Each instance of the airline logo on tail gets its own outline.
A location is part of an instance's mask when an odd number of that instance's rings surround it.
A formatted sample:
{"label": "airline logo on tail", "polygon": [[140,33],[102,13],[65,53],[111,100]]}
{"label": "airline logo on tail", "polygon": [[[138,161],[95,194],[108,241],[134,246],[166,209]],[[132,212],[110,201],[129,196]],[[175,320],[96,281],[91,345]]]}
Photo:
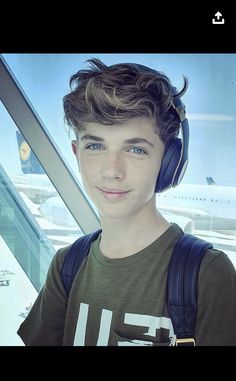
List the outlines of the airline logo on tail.
{"label": "airline logo on tail", "polygon": [[25,140],[22,134],[18,131],[16,131],[17,140],[19,149],[19,153],[21,162],[21,167],[24,174],[44,174],[45,172],[35,155],[28,144]]}

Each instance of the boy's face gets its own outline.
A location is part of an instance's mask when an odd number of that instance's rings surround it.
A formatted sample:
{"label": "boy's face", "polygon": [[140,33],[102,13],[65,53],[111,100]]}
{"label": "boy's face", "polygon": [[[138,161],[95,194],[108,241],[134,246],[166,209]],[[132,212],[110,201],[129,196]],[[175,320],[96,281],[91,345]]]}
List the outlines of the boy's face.
{"label": "boy's face", "polygon": [[108,126],[97,123],[87,123],[85,129],[80,132],[80,137],[76,154],[84,186],[88,194],[98,209],[100,215],[109,218],[123,218],[132,216],[146,206],[153,196],[156,182],[160,168],[164,149],[164,145],[160,139],[156,131],[154,121],[146,118],[134,118],[121,125],[110,125]]}

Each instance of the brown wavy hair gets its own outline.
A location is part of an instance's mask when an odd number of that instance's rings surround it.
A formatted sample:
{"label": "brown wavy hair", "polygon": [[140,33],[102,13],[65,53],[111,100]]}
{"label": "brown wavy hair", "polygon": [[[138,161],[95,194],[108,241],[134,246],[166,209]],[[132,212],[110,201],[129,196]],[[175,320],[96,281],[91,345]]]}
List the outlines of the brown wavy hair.
{"label": "brown wavy hair", "polygon": [[164,143],[168,143],[171,138],[178,135],[180,124],[180,120],[178,115],[172,106],[174,97],[181,97],[185,92],[188,86],[188,80],[184,77],[184,88],[179,92],[172,86],[168,77],[161,72],[155,70],[145,71],[136,63],[129,64],[123,63],[110,66],[105,65],[101,60],[94,58],[86,61],[90,64],[90,68],[86,70],[80,70],[70,78],[70,86],[71,92],[63,97],[63,103],[65,115],[64,119],[67,124],[74,129],[76,136],[83,129],[86,122],[96,122],[107,125],[114,125],[121,124],[130,119],[136,117],[144,117],[156,120],[157,131],[161,139]]}

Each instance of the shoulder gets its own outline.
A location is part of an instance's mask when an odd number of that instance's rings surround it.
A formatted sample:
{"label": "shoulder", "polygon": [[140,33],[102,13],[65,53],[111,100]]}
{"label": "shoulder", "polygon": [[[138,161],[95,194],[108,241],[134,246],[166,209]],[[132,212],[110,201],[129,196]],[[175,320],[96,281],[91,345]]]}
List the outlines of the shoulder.
{"label": "shoulder", "polygon": [[50,264],[47,274],[44,290],[44,295],[46,291],[51,290],[51,291],[56,289],[60,291],[60,293],[64,294],[64,286],[62,282],[61,275],[61,270],[63,263],[65,257],[69,250],[71,246],[72,245],[67,246],[59,249],[55,254]]}
{"label": "shoulder", "polygon": [[205,275],[203,274],[211,268],[213,268],[217,270],[224,270],[229,271],[235,274],[235,270],[234,266],[227,255],[222,251],[215,249],[208,249],[204,257],[203,256],[202,264],[200,270],[200,276]]}
{"label": "shoulder", "polygon": [[214,345],[221,346],[236,345],[236,328],[235,324],[236,306],[236,272],[232,263],[226,254],[220,250],[210,249],[205,254],[201,263],[198,281],[198,306],[196,330],[196,341],[197,345],[205,346]]}
{"label": "shoulder", "polygon": [[58,266],[56,267],[61,268],[66,255],[70,249],[72,245],[68,245],[68,246],[61,248],[56,252],[53,258],[52,263],[53,266]]}
{"label": "shoulder", "polygon": [[217,283],[222,285],[231,285],[231,287],[233,283],[236,288],[236,271],[234,266],[227,255],[222,251],[215,249],[208,249],[204,257],[203,258],[199,273],[199,282],[202,282],[207,285],[215,287]]}

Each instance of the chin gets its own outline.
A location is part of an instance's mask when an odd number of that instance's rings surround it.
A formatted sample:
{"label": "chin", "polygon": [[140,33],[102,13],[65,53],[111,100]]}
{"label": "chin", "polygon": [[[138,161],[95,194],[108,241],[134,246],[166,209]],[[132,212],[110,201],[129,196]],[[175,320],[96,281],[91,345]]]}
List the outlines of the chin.
{"label": "chin", "polygon": [[132,212],[126,208],[121,208],[117,207],[117,205],[110,205],[107,207],[98,208],[99,217],[100,216],[104,218],[112,218],[116,219],[125,218],[129,217]]}
{"label": "chin", "polygon": [[118,219],[116,220],[123,219],[128,219],[137,213],[139,209],[138,207],[132,209],[127,207],[127,204],[126,207],[123,206],[119,208],[118,205],[114,205],[112,206],[110,205],[106,208],[102,208],[98,209],[99,216],[108,219]]}

